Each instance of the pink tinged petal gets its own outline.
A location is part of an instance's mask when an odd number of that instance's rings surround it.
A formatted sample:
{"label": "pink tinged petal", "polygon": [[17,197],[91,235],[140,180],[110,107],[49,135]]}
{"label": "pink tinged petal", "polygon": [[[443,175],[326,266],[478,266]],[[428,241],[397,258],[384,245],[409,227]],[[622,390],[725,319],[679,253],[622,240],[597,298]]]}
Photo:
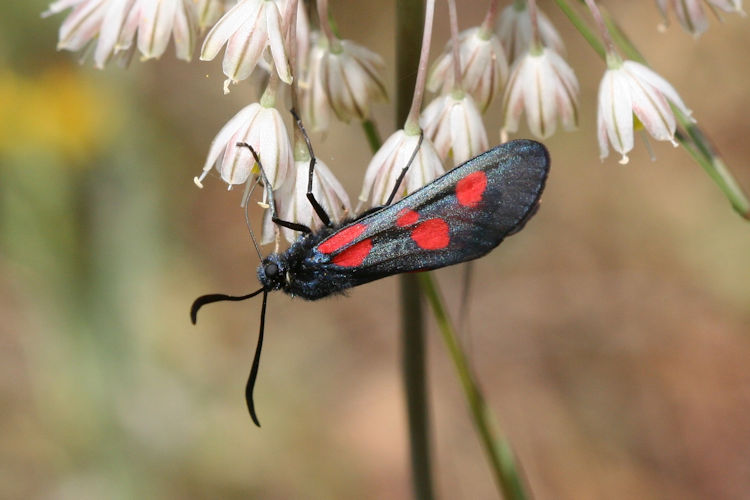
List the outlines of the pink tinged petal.
{"label": "pink tinged petal", "polygon": [[649,133],[657,140],[668,140],[673,141],[676,125],[675,120],[670,107],[664,96],[656,91],[649,85],[634,79],[629,84],[633,102],[633,112],[639,119]]}
{"label": "pink tinged petal", "polygon": [[111,57],[118,49],[117,44],[120,37],[127,13],[133,8],[134,0],[112,0],[104,15],[100,29],[99,36],[96,48],[94,52],[94,62],[96,67],[100,69],[104,67]]}
{"label": "pink tinged petal", "polygon": [[324,130],[328,127],[330,120],[330,107],[327,97],[325,93],[321,75],[321,60],[324,55],[324,49],[319,47],[315,47],[310,58],[310,70],[308,76],[308,81],[303,85],[299,85],[303,92],[302,96],[306,122],[311,129],[317,131]]}
{"label": "pink tinged petal", "polygon": [[553,62],[551,69],[554,74],[557,81],[557,95],[556,99],[557,107],[557,111],[559,115],[564,129],[567,130],[572,130],[577,127],[578,121],[577,95],[579,89],[577,80],[573,71],[561,57],[553,52],[548,52]]}
{"label": "pink tinged petal", "polygon": [[627,163],[627,154],[633,147],[633,104],[628,79],[621,70],[608,70],[602,85],[608,84],[604,88],[605,95],[603,99],[605,105],[603,111],[609,139],[614,149],[623,156],[621,163]]}
{"label": "pink tinged petal", "polygon": [[[382,171],[375,181],[374,196],[370,201],[373,206],[384,204],[394,188],[396,181],[400,174],[401,169],[406,165],[417,144],[416,136],[411,136],[404,133],[400,138],[401,139],[396,148],[393,149],[381,168]],[[408,173],[402,181],[394,198],[394,201],[401,199],[408,186],[410,176]],[[412,166],[414,170],[410,169],[413,176],[415,170],[419,169],[419,153]],[[407,157],[406,150],[410,151]]]}
{"label": "pink tinged petal", "polygon": [[[405,178],[406,190],[407,194],[412,193],[430,182],[443,173],[443,166],[439,156],[432,143],[428,138],[424,138],[414,162],[410,167]],[[411,146],[402,149],[396,171],[400,173],[400,171],[408,162],[413,152],[413,147],[416,147],[416,141]],[[398,193],[396,200],[403,197],[403,193]]]}
{"label": "pink tinged petal", "polygon": [[685,29],[694,35],[698,36],[708,29],[709,24],[706,13],[701,3],[702,0],[680,0],[673,2],[674,9],[679,21]]}
{"label": "pink tinged petal", "polygon": [[159,58],[164,52],[168,44],[172,30],[177,9],[177,0],[154,0],[142,3],[143,7],[139,24],[137,45],[144,59]]}
{"label": "pink tinged petal", "polygon": [[141,14],[143,0],[135,0],[132,5],[127,11],[127,15],[124,22],[123,22],[117,42],[115,46],[115,52],[132,49],[133,45],[133,41],[139,25]]}
{"label": "pink tinged petal", "polygon": [[228,41],[225,54],[222,65],[224,73],[233,83],[247,78],[256,66],[261,56],[266,45],[266,27],[265,23],[258,22],[258,19],[249,19]]}
{"label": "pink tinged petal", "polygon": [[529,69],[526,75],[527,81],[525,87],[524,104],[527,115],[527,123],[531,132],[537,137],[544,139],[553,134],[556,128],[556,121],[555,98],[551,72],[543,56],[530,56]]}
{"label": "pink tinged petal", "polygon": [[353,107],[351,111],[358,119],[366,119],[369,115],[369,110],[370,94],[368,86],[369,80],[366,74],[356,61],[352,60],[350,64],[344,65],[342,68],[348,91],[351,96]]}
{"label": "pink tinged petal", "polygon": [[452,65],[452,58],[449,53],[444,52],[436,62],[432,66],[426,85],[428,90],[432,92],[437,92],[444,83],[449,77],[449,70]]}
{"label": "pink tinged petal", "polygon": [[742,15],[746,15],[742,7],[742,0],[707,0],[709,4],[722,10],[728,13],[736,12]]}
{"label": "pink tinged petal", "polygon": [[646,66],[633,61],[624,61],[623,68],[634,76],[650,85],[665,96],[669,101],[692,120],[695,121],[691,116],[692,112],[685,104],[673,86],[665,79]]}
{"label": "pink tinged petal", "polygon": [[247,128],[247,124],[252,123],[260,110],[260,104],[253,103],[241,110],[224,125],[212,142],[205,162],[201,176],[195,179],[195,183],[200,187],[202,181],[214,165],[221,171],[221,167],[227,159],[227,152],[231,155],[235,154],[236,147],[234,138],[240,128]]}
{"label": "pink tinged petal", "polygon": [[511,72],[510,78],[506,88],[503,101],[504,117],[504,123],[503,128],[509,132],[517,132],[519,120],[522,112],[524,104],[523,99],[523,92],[525,84],[524,80],[525,78],[524,72],[526,63],[526,58],[518,60],[514,65],[514,69]]}
{"label": "pink tinged petal", "polygon": [[271,54],[273,58],[275,67],[280,79],[287,84],[291,84],[292,80],[291,72],[283,39],[281,25],[281,17],[277,5],[273,2],[267,2],[265,10],[268,39]]}
{"label": "pink tinged petal", "polygon": [[450,131],[454,165],[457,165],[471,158],[473,149],[471,142],[471,138],[466,114],[462,108],[462,105],[457,103],[450,108],[450,118],[448,123]]}
{"label": "pink tinged petal", "polygon": [[195,47],[197,28],[197,21],[194,12],[188,3],[184,0],[181,0],[175,15],[173,30],[173,35],[175,43],[176,54],[179,59],[187,61],[191,61]]}
{"label": "pink tinged petal", "polygon": [[326,201],[324,206],[328,209],[330,215],[335,222],[340,222],[353,211],[351,205],[347,192],[338,180],[326,165],[319,161],[316,167],[316,173],[321,182],[321,188],[323,192],[323,197]]}
{"label": "pink tinged petal", "polygon": [[375,187],[378,177],[382,175],[387,168],[386,166],[395,149],[400,145],[405,135],[404,131],[401,129],[392,134],[383,144],[375,154],[368,165],[363,183],[363,187],[360,195],[359,200],[363,202],[370,200],[371,204],[376,204],[375,200],[379,198]]}
{"label": "pink tinged petal", "polygon": [[207,35],[203,43],[201,51],[200,59],[205,61],[214,59],[225,43],[249,20],[256,20],[263,0],[241,0],[224,15],[213,27]]}
{"label": "pink tinged petal", "polygon": [[58,51],[63,49],[73,51],[77,51],[81,49],[98,34],[101,25],[102,19],[106,11],[106,3],[102,0],[96,0],[79,4],[62,23],[59,32]]}
{"label": "pink tinged petal", "polygon": [[261,234],[261,245],[266,245],[274,242],[276,235],[277,230],[278,232],[278,226],[273,222],[272,218],[272,214],[270,209],[265,209],[263,216]]}
{"label": "pink tinged petal", "polygon": [[85,0],[58,0],[51,3],[45,11],[41,15],[42,19],[56,14],[73,7]]}

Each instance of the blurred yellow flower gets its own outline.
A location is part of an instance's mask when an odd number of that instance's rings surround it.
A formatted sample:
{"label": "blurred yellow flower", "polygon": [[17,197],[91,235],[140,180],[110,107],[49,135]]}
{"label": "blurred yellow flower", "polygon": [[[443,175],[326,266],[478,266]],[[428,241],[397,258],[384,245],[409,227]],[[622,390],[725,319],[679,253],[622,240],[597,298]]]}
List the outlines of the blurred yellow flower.
{"label": "blurred yellow flower", "polygon": [[0,71],[0,126],[0,155],[15,154],[31,151],[45,151],[66,157],[74,162],[79,163],[89,158],[111,142],[119,126],[115,100],[85,76],[68,67],[61,66],[48,69],[34,77],[19,74],[9,70]]}

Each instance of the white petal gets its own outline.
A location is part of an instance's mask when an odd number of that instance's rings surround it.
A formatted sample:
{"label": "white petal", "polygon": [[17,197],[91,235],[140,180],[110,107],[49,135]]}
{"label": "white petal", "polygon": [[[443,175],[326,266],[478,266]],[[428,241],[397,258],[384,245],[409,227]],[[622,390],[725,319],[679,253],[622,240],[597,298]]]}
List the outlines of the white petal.
{"label": "white petal", "polygon": [[190,61],[194,52],[197,27],[197,22],[193,11],[189,4],[184,0],[180,1],[174,20],[173,33],[177,57],[183,60]]}
{"label": "white petal", "polygon": [[143,3],[143,9],[141,15],[138,31],[138,48],[145,59],[158,58],[163,54],[167,47],[172,30],[177,9],[177,5],[176,0],[157,0]]}
{"label": "white petal", "polygon": [[[228,41],[224,58],[222,62],[223,72],[227,76],[234,82],[246,79],[256,66],[262,54],[267,42],[266,33],[266,24],[254,18],[248,20]],[[261,10],[258,15],[263,15]]]}
{"label": "white petal", "polygon": [[290,85],[292,81],[292,76],[281,30],[281,18],[277,7],[275,3],[269,2],[265,10],[266,14],[267,31],[270,48],[276,70],[281,80]]}
{"label": "white petal", "polygon": [[646,66],[632,61],[625,61],[622,66],[626,71],[636,76],[640,79],[646,82],[660,92],[673,104],[685,114],[689,117],[693,112],[688,109],[673,86],[665,79]]}
{"label": "white petal", "polygon": [[621,71],[615,70],[609,70],[609,85],[605,92],[608,92],[607,101],[608,106],[604,109],[605,114],[609,139],[614,149],[622,155],[626,155],[633,147],[633,120],[632,99],[627,78]]}
{"label": "white petal", "polygon": [[96,67],[103,68],[114,52],[115,52],[118,41],[121,35],[121,31],[126,19],[126,15],[129,9],[133,8],[133,0],[112,0],[103,17],[96,48],[94,52],[94,62]]}
{"label": "white petal", "polygon": [[59,30],[59,39],[57,48],[75,51],[79,50],[95,37],[99,31],[106,7],[102,0],[83,3],[77,6],[68,16],[63,22]]}
{"label": "white petal", "polygon": [[41,17],[44,18],[51,16],[69,8],[71,8],[82,2],[84,0],[58,0],[53,2],[52,2],[44,12],[42,12]]}
{"label": "white petal", "polygon": [[206,36],[202,46],[200,60],[210,60],[214,59],[222,47],[232,35],[236,33],[240,28],[249,19],[257,19],[258,14],[263,0],[242,0],[229,10],[213,27]]}

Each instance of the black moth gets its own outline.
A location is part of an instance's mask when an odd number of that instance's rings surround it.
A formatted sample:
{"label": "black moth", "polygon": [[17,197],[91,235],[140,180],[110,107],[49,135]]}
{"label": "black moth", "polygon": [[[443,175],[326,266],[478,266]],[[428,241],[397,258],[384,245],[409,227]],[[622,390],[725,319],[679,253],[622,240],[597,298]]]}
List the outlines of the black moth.
{"label": "black moth", "polygon": [[316,232],[303,225],[279,219],[276,215],[273,195],[257,155],[251,146],[243,143],[237,145],[249,148],[258,164],[270,202],[273,220],[276,224],[304,233],[284,252],[271,254],[263,259],[256,272],[262,288],[244,296],[209,294],[197,298],[191,307],[191,319],[195,325],[198,311],[205,304],[220,301],[239,301],[263,294],[258,342],[245,393],[248,409],[255,424],[260,426],[253,404],[253,390],[258,371],[264,331],[267,293],[279,289],[290,295],[312,300],[343,292],[352,287],[399,273],[436,269],[481,257],[500,244],[505,237],[519,231],[537,210],[550,166],[549,154],[543,144],[529,140],[515,140],[496,147],[460,165],[394,204],[390,204],[398,190],[409,165],[404,167],[385,205],[368,211],[357,217],[335,225],[311,192],[315,160],[309,140],[305,134],[311,156],[307,197],[325,226]]}

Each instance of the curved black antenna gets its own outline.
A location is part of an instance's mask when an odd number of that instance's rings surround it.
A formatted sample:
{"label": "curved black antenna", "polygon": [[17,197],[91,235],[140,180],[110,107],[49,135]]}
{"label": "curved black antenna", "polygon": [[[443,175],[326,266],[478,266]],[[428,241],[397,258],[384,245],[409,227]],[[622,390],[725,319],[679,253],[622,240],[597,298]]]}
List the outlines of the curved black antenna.
{"label": "curved black antenna", "polygon": [[253,398],[253,392],[258,373],[264,334],[265,317],[268,291],[262,288],[263,294],[262,306],[261,310],[259,334],[254,357],[251,369],[245,390],[245,396],[248,409],[251,417],[256,426],[261,427],[255,410]]}
{"label": "curved black antenna", "polygon": [[248,229],[251,240],[255,248],[261,262],[263,259],[259,246],[255,238],[249,219],[249,213],[248,209],[249,205],[248,201],[254,190],[260,181],[260,176],[255,181],[252,186],[247,193],[246,197],[243,201],[244,205],[244,214],[246,225]]}
{"label": "curved black antenna", "polygon": [[321,220],[324,226],[328,227],[332,226],[330,217],[317,200],[313,192],[313,179],[316,162],[316,158],[312,146],[310,139],[305,129],[299,116],[294,108],[291,108],[290,111],[305,141],[310,159],[309,164],[307,189],[306,196],[315,212]]}
{"label": "curved black antenna", "polygon": [[240,296],[234,296],[223,294],[209,294],[198,297],[193,303],[191,307],[190,314],[191,320],[194,325],[197,321],[197,315],[200,308],[207,304],[222,301],[242,301],[253,297],[265,290],[262,288],[246,295]]}
{"label": "curved black antenna", "polygon": [[246,142],[238,142],[234,144],[238,147],[244,147],[248,148],[253,156],[256,163],[259,167],[264,186],[266,190],[272,215],[273,222],[280,226],[307,234],[312,232],[311,228],[305,225],[281,219],[277,216],[272,186],[270,184],[266,175],[258,154],[252,146]]}

